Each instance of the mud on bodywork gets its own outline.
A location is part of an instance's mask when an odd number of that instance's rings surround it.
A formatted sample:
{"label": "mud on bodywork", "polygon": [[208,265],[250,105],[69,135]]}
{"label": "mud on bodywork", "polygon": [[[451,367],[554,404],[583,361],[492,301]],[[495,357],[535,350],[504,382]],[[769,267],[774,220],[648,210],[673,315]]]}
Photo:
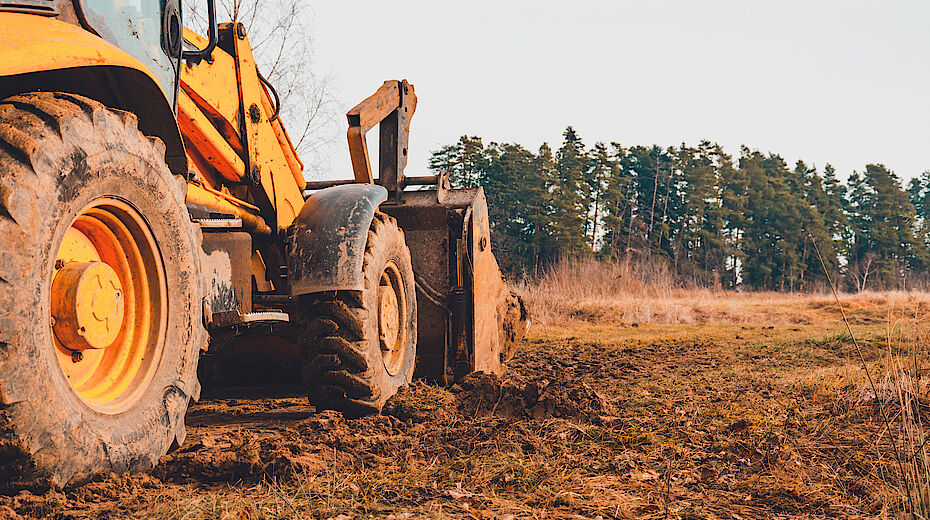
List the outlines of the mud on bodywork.
{"label": "mud on bodywork", "polygon": [[326,291],[347,290],[358,291],[364,289],[364,279],[362,266],[369,228],[379,205],[387,199],[387,192],[384,187],[373,185],[343,185],[321,190],[308,198],[290,231],[288,258],[289,289],[292,296],[296,296]]}
{"label": "mud on bodywork", "polygon": [[402,204],[386,204],[380,209],[395,218],[408,237],[417,283],[418,329],[418,376],[449,383],[476,371],[500,374],[505,370],[504,364],[512,355],[515,346],[526,332],[527,313],[520,298],[507,287],[493,253],[486,200],[482,188],[450,189],[441,188],[436,190],[404,192]]}
{"label": "mud on bodywork", "polygon": [[207,292],[205,300],[205,319],[210,327],[220,327],[237,323],[240,315],[250,313],[252,305],[251,268],[251,236],[244,232],[203,232],[203,250],[201,254],[201,267]]}

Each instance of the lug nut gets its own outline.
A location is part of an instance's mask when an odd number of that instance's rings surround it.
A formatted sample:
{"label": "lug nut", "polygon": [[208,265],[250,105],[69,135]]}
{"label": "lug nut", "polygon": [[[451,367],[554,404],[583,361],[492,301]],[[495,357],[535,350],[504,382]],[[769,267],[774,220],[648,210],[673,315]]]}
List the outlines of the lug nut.
{"label": "lug nut", "polygon": [[83,357],[83,355],[81,351],[72,351],[71,356],[72,362],[75,363],[82,361]]}

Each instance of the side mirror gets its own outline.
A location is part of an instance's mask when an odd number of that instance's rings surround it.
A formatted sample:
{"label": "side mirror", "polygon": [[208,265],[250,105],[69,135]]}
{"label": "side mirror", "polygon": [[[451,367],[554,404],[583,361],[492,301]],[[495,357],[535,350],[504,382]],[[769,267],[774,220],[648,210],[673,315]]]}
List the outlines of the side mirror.
{"label": "side mirror", "polygon": [[162,24],[162,46],[167,55],[174,61],[180,56],[182,47],[182,28],[181,13],[179,4],[179,0],[167,0],[165,3]]}
{"label": "side mirror", "polygon": [[182,59],[188,60],[197,63],[203,60],[212,61],[212,54],[218,42],[218,36],[216,16],[216,9],[215,0],[207,0],[208,10],[208,32],[209,42],[207,47],[203,50],[191,51],[184,51],[181,55]]}

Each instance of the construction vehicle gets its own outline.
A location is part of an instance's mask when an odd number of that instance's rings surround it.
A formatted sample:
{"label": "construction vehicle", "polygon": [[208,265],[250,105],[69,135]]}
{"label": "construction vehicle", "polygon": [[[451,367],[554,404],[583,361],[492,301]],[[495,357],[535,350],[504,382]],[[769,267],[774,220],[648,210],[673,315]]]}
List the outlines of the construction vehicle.
{"label": "construction vehicle", "polygon": [[[288,329],[300,349],[302,378],[312,405],[356,415],[378,412],[390,396],[415,376],[448,384],[474,371],[497,373],[525,330],[526,314],[521,302],[506,287],[490,247],[488,212],[482,189],[450,189],[447,175],[405,177],[408,135],[417,100],[412,84],[390,80],[347,114],[353,180],[308,182],[281,119],[278,95],[256,66],[245,27],[240,23],[217,23],[214,0],[204,0],[208,21],[207,38],[183,29],[179,0],[0,0],[0,402],[0,487],[66,485],[102,473],[146,470],[185,438],[184,417],[191,399],[199,399],[198,360],[245,334],[260,346],[262,338]],[[372,169],[365,135],[379,126],[377,178]]]}

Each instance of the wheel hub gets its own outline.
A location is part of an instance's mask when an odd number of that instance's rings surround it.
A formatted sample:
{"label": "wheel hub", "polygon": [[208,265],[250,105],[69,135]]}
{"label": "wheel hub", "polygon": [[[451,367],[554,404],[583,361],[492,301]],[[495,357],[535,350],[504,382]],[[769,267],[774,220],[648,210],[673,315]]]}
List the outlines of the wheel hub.
{"label": "wheel hub", "polygon": [[394,261],[390,261],[383,269],[378,290],[378,317],[379,339],[384,365],[389,374],[394,375],[399,373],[404,362],[408,338],[407,322],[408,306],[407,297],[402,274]]}
{"label": "wheel hub", "polygon": [[399,331],[398,320],[399,314],[398,303],[396,295],[393,289],[388,287],[380,290],[380,304],[379,308],[381,325],[380,330],[380,338],[382,350],[392,350],[397,340],[397,336]]}
{"label": "wheel hub", "polygon": [[69,262],[56,274],[52,287],[52,311],[55,322],[53,329],[57,337],[64,347],[73,351],[106,348],[114,342],[120,333],[124,316],[123,289],[116,272],[107,264],[100,262]]}
{"label": "wheel hub", "polygon": [[66,380],[83,402],[99,413],[116,414],[127,410],[141,397],[154,376],[164,347],[167,328],[167,278],[157,243],[142,215],[133,206],[119,199],[104,197],[95,200],[80,211],[65,232],[56,254],[50,287],[49,316],[51,344]]}

